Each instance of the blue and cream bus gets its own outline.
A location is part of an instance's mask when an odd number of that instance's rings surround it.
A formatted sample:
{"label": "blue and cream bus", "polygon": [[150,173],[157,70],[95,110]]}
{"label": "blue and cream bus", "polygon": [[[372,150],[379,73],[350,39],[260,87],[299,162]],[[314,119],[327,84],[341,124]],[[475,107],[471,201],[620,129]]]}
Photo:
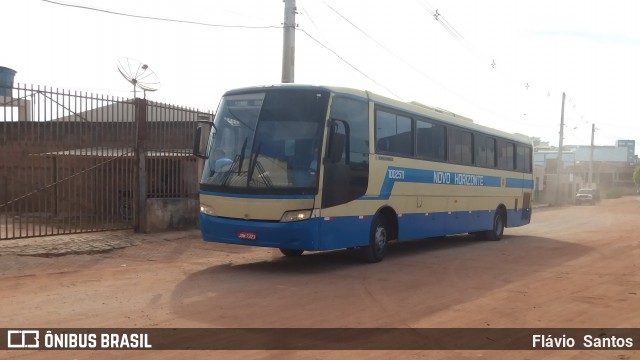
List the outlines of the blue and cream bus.
{"label": "blue and cream bus", "polygon": [[201,141],[202,129],[197,130],[194,152],[205,160],[200,185],[200,219],[203,239],[207,241],[277,248],[286,256],[298,256],[304,252],[348,248],[361,248],[367,260],[373,262],[382,260],[390,240],[400,241],[469,233],[491,240],[500,240],[505,228],[526,225],[531,220],[532,166],[532,144],[527,136],[507,133],[476,124],[471,120],[449,112],[415,103],[406,103],[364,91],[338,87],[284,84],[246,88],[228,91],[221,100],[207,141]]}

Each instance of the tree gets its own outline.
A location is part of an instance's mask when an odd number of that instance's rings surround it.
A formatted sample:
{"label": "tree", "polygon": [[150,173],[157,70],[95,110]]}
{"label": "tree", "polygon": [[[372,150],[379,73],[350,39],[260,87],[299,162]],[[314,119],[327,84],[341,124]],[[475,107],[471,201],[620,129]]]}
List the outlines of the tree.
{"label": "tree", "polygon": [[639,186],[640,186],[640,166],[638,166],[634,171],[633,175],[633,179],[636,185]]}

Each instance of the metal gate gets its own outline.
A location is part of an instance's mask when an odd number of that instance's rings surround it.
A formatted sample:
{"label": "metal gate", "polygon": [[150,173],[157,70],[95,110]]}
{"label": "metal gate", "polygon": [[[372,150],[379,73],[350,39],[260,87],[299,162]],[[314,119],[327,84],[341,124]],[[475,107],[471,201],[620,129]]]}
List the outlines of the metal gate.
{"label": "metal gate", "polygon": [[11,92],[11,96],[0,96],[0,239],[8,239],[132,228],[139,226],[145,199],[149,197],[197,197],[196,174],[181,169],[196,168],[182,165],[195,162],[189,151],[196,120],[204,113],[193,110],[160,104],[150,103],[143,99],[128,99],[41,87],[16,86]]}

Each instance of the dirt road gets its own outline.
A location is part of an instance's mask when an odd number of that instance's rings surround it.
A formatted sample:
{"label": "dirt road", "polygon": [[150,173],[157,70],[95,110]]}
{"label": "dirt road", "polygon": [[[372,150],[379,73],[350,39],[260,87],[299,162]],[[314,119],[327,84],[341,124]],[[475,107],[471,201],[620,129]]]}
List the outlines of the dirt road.
{"label": "dirt road", "polygon": [[[640,200],[634,196],[603,201],[595,206],[570,206],[536,210],[530,226],[507,230],[502,242],[486,242],[463,236],[394,244],[381,264],[364,264],[347,251],[304,254],[301,258],[284,258],[277,250],[204,243],[197,237],[169,241],[155,240],[105,254],[68,256],[52,258],[0,256],[0,327],[106,327],[430,327],[612,327],[640,327]],[[187,357],[252,359],[307,358],[438,358],[451,359],[505,358],[595,358],[628,359],[640,356],[637,352],[619,350],[602,352],[570,351],[411,351],[395,352],[269,351],[189,352]],[[10,358],[49,358],[61,356],[77,358],[113,357],[175,358],[175,352],[38,352],[12,351],[5,354]]]}

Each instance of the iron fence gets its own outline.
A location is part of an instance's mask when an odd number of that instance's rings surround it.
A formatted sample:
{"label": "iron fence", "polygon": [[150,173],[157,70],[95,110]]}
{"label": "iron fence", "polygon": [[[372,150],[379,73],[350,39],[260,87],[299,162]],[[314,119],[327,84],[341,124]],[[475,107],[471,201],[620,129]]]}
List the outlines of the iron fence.
{"label": "iron fence", "polygon": [[[34,86],[18,85],[3,93],[12,96],[0,96],[0,239],[18,238],[131,228],[144,229],[145,208],[148,198],[174,198],[197,199],[196,161],[191,155],[191,144],[197,118],[212,116],[198,110],[150,102],[143,99],[127,99],[98,94]],[[197,207],[193,206],[192,212],[197,216]]]}

